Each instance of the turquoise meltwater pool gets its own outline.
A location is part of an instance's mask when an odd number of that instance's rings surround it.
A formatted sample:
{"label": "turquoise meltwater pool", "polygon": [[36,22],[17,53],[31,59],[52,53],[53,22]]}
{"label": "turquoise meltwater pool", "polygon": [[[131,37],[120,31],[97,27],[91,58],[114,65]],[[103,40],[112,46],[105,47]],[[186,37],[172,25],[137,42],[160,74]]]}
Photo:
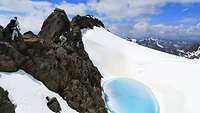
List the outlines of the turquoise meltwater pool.
{"label": "turquoise meltwater pool", "polygon": [[121,79],[117,79],[106,81],[103,85],[104,91],[104,95],[103,95],[108,111],[110,111],[112,113],[159,113],[159,107],[157,102],[151,90],[141,83],[135,80],[129,79],[119,78]]}

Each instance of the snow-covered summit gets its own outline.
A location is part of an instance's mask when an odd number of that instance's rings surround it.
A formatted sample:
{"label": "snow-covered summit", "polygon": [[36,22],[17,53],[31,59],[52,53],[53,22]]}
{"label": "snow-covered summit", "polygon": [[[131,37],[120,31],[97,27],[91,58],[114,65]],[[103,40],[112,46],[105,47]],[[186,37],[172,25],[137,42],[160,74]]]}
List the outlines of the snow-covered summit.
{"label": "snow-covered summit", "polygon": [[129,42],[109,32],[102,28],[95,27],[93,30],[89,30],[84,34],[83,39],[84,44],[85,48],[93,62],[97,66],[101,73],[104,77],[104,81],[108,80],[111,78],[117,78],[121,77],[130,78],[134,79],[144,84],[150,88],[158,101],[160,109],[160,113],[199,113],[200,111],[198,107],[200,99],[199,97],[200,91],[196,89],[199,84],[200,78],[199,76],[200,72],[199,70],[200,62],[199,60],[191,60],[177,56],[172,55],[144,47],[134,43]]}

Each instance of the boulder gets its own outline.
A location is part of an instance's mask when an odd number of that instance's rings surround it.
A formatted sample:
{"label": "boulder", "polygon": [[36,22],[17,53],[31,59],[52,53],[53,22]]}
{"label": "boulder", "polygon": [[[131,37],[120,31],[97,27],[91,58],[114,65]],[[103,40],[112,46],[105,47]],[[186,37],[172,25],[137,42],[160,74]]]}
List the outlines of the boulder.
{"label": "boulder", "polygon": [[4,89],[0,87],[0,113],[15,113],[15,108],[14,104],[11,104],[13,103],[9,100],[8,96],[8,92],[6,91],[4,91]]}
{"label": "boulder", "polygon": [[33,33],[32,31],[27,31],[29,32],[25,32],[22,37],[23,37],[23,41],[27,42],[27,43],[31,42],[29,43],[35,42],[36,43],[40,41],[41,41],[38,36]]}
{"label": "boulder", "polygon": [[41,30],[38,35],[39,35],[40,38],[50,41],[54,41],[57,38],[62,34],[65,32],[69,31],[70,27],[70,22],[64,10],[56,8],[53,13],[52,12],[44,22],[42,26]]}
{"label": "boulder", "polygon": [[48,102],[47,103],[48,108],[53,111],[53,112],[58,113],[62,110],[58,101],[56,98],[56,97],[51,98],[47,97],[46,98]]}
{"label": "boulder", "polygon": [[33,31],[27,31],[29,32],[25,32],[23,35],[23,39],[38,38],[39,37],[32,32]]}

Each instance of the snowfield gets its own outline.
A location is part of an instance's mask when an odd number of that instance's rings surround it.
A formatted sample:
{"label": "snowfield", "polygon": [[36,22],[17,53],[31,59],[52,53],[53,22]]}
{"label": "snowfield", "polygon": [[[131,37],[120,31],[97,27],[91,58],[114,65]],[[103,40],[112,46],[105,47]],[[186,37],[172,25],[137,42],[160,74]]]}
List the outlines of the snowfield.
{"label": "snowfield", "polygon": [[115,78],[130,78],[138,81],[144,84],[150,88],[154,94],[159,104],[160,113],[200,113],[199,105],[200,99],[200,91],[197,86],[200,86],[200,60],[192,60],[172,55],[141,46],[135,43],[127,41],[109,32],[103,28],[94,27],[94,30],[88,30],[83,36],[83,40],[85,48],[88,53],[90,58],[100,71],[104,78],[103,82]]}
{"label": "snowfield", "polygon": [[53,92],[48,89],[39,81],[33,78],[33,77],[21,70],[20,71],[12,73],[8,73],[0,72],[0,86],[2,87],[9,92],[9,97],[13,104],[14,104],[17,106],[15,110],[16,113],[54,113],[47,107],[47,103],[46,96],[52,97],[56,97],[60,104],[62,109],[61,113],[77,113],[76,111],[71,109],[65,101],[57,94]]}
{"label": "snowfield", "polygon": [[[200,91],[197,86],[200,86],[200,60],[192,60],[172,55],[141,46],[135,43],[127,41],[109,32],[103,28],[94,27],[94,29],[85,31],[84,30],[83,41],[85,48],[94,64],[100,71],[104,78],[102,82],[102,85],[108,81],[115,79],[122,79],[120,78],[133,79],[141,83],[148,87],[153,94],[157,101],[159,105],[160,113],[200,113],[199,105],[200,99]],[[28,74],[21,70],[17,72],[11,73],[0,72],[0,86],[9,92],[9,97],[12,102],[16,105],[16,113],[53,113],[46,105],[47,101],[45,97],[48,96],[57,98],[60,104],[62,109],[62,113],[77,113],[75,110],[71,109],[65,101],[57,94],[49,90],[39,81],[38,81]],[[109,93],[113,90],[111,86],[111,89],[105,89],[105,94],[115,95],[115,92]],[[123,90],[123,88],[117,87],[117,89],[114,88],[115,91]],[[129,93],[129,90],[125,90],[123,95]],[[127,88],[131,90],[134,90],[132,86]],[[116,101],[116,99],[112,97],[113,101],[112,102]],[[124,103],[131,107],[133,107],[126,103]],[[110,109],[115,110],[115,107]],[[116,104],[115,102],[110,104]],[[121,107],[120,105],[117,109]]]}

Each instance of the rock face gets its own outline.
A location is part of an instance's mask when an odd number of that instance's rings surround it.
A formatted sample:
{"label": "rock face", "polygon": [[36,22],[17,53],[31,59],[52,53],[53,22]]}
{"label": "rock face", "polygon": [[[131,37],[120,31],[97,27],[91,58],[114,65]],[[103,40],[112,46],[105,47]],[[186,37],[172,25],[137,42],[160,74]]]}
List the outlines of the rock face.
{"label": "rock face", "polygon": [[72,19],[72,23],[74,26],[74,24],[79,26],[81,29],[86,28],[91,28],[91,30],[94,26],[101,27],[105,27],[103,23],[99,20],[96,18],[89,15],[85,16],[82,16],[78,15],[76,16]]}
{"label": "rock face", "polygon": [[[100,73],[89,58],[88,55],[84,49],[81,32],[80,26],[77,24],[70,27],[70,23],[64,11],[59,9],[55,9],[53,13],[46,19],[39,34],[39,38],[35,38],[30,36],[29,34],[30,40],[19,40],[12,42],[0,42],[0,57],[7,59],[11,62],[9,66],[5,65],[5,61],[0,61],[0,70],[10,71],[14,71],[20,68],[24,70],[30,74],[35,78],[39,80],[45,84],[49,89],[59,94],[66,100],[70,107],[76,110],[81,113],[107,113],[104,103],[101,93],[102,90],[101,85],[101,79],[102,77]],[[62,46],[56,41],[62,33],[67,39],[63,46]],[[14,67],[10,68],[7,67]]]}
{"label": "rock face", "polygon": [[8,97],[8,92],[6,91],[4,91],[4,89],[0,87],[0,113],[15,113],[15,108],[13,104],[11,102]]}
{"label": "rock face", "polygon": [[0,71],[4,71],[8,72],[17,71],[18,67],[20,67],[20,66],[23,62],[25,59],[25,57],[15,48],[9,43],[5,42],[0,42]]}
{"label": "rock face", "polygon": [[41,30],[38,35],[39,35],[39,37],[44,39],[47,40],[53,40],[53,39],[58,37],[59,36],[63,33],[69,31],[70,26],[70,22],[64,10],[63,10],[56,8],[52,14],[48,16],[48,17],[44,22],[42,27]]}

